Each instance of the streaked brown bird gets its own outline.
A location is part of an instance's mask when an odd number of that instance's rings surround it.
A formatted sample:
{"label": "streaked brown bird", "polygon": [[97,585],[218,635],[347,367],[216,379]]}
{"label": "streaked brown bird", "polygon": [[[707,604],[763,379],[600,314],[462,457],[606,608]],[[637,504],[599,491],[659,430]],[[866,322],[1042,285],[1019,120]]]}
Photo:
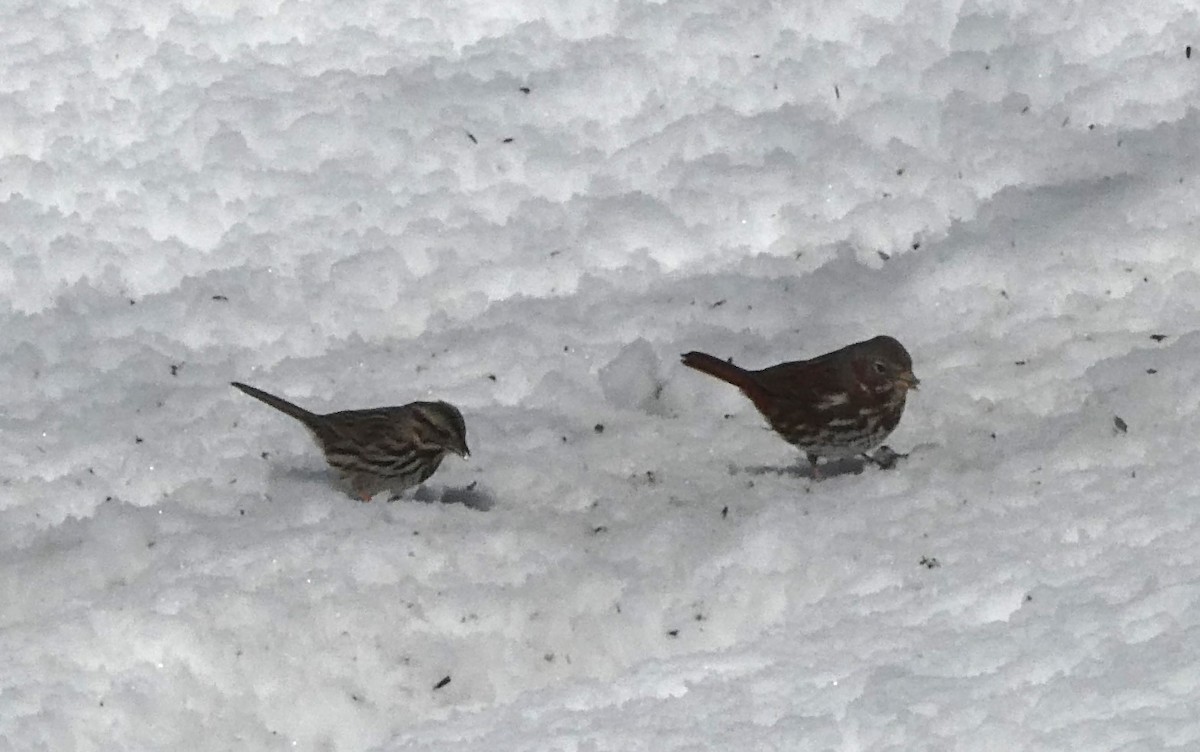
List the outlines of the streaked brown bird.
{"label": "streaked brown bird", "polygon": [[811,359],[784,363],[757,370],[748,370],[701,352],[689,352],[681,357],[685,365],[739,387],[782,438],[805,452],[815,478],[819,477],[817,462],[819,458],[845,458],[861,455],[875,462],[866,452],[880,445],[899,423],[909,390],[917,388],[919,381],[913,374],[911,357],[902,344],[890,336],[878,336]]}
{"label": "streaked brown bird", "polygon": [[322,450],[329,465],[336,470],[355,496],[366,502],[385,488],[400,492],[425,481],[436,471],[446,454],[453,453],[465,458],[469,456],[464,418],[457,408],[443,401],[413,402],[402,406],[342,411],[325,414],[313,413],[281,398],[242,383],[232,382],[232,386],[298,420],[307,427]]}

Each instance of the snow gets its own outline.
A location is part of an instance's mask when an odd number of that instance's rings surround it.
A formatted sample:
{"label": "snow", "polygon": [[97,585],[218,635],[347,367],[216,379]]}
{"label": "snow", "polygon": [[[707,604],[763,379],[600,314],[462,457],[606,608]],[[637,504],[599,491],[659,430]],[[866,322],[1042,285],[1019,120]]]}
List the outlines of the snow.
{"label": "snow", "polygon": [[[1200,494],[1196,481],[1200,286],[1200,19],[1191,3],[937,3],[541,2],[524,4],[341,2],[17,3],[0,8],[0,433],[0,750],[1152,750],[1200,748]],[[678,365],[679,354],[696,348],[753,367],[810,356],[884,332],[906,344],[921,382],[890,445],[911,455],[890,471],[868,468],[815,482],[736,390]],[[230,388],[240,379],[319,411],[447,399],[465,412],[472,457],[450,457],[425,487],[397,502],[358,503],[337,490],[303,427]]]}

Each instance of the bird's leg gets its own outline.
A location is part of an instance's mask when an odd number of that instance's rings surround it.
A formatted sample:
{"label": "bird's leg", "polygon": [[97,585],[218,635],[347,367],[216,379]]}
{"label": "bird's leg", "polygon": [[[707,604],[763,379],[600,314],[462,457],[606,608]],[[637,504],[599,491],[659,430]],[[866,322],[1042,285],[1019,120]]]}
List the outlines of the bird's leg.
{"label": "bird's leg", "polygon": [[366,503],[371,502],[374,495],[373,489],[367,484],[355,483],[352,487],[354,494],[361,502]]}
{"label": "bird's leg", "polygon": [[811,476],[813,480],[818,481],[822,479],[822,477],[817,462],[819,458],[816,454],[809,452],[805,454],[811,468]]}

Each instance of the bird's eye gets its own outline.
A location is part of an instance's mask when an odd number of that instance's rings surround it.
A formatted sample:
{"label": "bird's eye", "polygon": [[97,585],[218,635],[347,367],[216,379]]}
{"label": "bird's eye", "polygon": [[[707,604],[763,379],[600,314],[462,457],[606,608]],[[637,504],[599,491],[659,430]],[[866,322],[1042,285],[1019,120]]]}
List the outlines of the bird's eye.
{"label": "bird's eye", "polygon": [[880,362],[874,362],[874,368],[876,372],[882,374],[886,372],[886,367],[884,363]]}

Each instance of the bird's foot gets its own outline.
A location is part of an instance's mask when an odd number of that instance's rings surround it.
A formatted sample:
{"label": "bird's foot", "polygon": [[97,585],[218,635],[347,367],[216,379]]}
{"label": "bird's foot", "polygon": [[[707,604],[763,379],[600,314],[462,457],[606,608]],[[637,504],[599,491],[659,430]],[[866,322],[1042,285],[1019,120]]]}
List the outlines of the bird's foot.
{"label": "bird's foot", "polygon": [[888,446],[884,445],[875,451],[874,455],[863,453],[861,456],[866,460],[885,470],[895,467],[898,461],[908,457],[908,455],[896,452]]}

